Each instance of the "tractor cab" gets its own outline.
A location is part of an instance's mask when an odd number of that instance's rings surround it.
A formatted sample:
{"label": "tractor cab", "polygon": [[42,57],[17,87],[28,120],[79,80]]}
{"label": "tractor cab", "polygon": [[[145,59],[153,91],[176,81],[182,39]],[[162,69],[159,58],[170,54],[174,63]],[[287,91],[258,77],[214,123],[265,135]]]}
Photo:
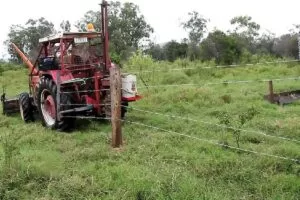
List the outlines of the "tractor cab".
{"label": "tractor cab", "polygon": [[76,32],[72,33],[61,33],[53,35],[44,38],[38,39],[41,46],[40,52],[36,64],[38,69],[42,71],[61,69],[64,70],[69,69],[71,70],[75,68],[78,69],[89,66],[96,66],[100,67],[102,61],[103,65],[103,49],[102,45],[103,43],[100,38],[101,33],[97,32]]}

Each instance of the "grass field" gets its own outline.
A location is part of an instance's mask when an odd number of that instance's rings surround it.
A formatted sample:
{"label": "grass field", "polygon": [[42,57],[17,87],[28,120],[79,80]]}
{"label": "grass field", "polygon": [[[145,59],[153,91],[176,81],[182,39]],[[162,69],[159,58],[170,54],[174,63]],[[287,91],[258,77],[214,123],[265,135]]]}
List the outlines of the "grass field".
{"label": "grass field", "polygon": [[[149,70],[153,73],[142,73],[139,80],[140,92],[144,99],[132,104],[126,117],[127,122],[123,122],[124,147],[120,150],[113,150],[110,146],[110,126],[108,122],[88,121],[79,120],[75,131],[70,134],[60,133],[43,128],[39,122],[24,124],[19,115],[9,117],[0,115],[0,199],[143,199],[300,199],[300,164],[292,161],[231,149],[195,139],[200,138],[215,142],[258,152],[264,154],[271,154],[300,160],[300,143],[248,132],[235,132],[231,129],[200,123],[200,120],[214,124],[226,124],[248,130],[264,132],[269,135],[289,138],[300,141],[300,103],[295,103],[282,107],[268,103],[262,96],[268,93],[268,83],[221,84],[202,87],[198,86],[156,87],[147,89],[143,83],[147,85],[191,84],[200,84],[233,80],[256,80],[269,78],[295,77],[300,76],[300,64],[294,63],[261,65],[228,69],[203,69],[204,65],[196,62],[178,61],[172,64],[163,62],[158,63],[142,58],[123,66],[126,71],[138,71]],[[6,86],[8,95],[11,96],[27,90],[27,69],[3,71],[0,84]],[[299,89],[300,81],[288,80],[274,83],[275,91]],[[138,109],[182,117],[178,118],[142,112],[135,109]],[[136,122],[172,131],[168,132],[130,123]],[[177,71],[168,71],[172,68],[183,68],[195,67],[196,69]],[[241,116],[247,116],[251,112],[255,113],[241,124]],[[175,133],[196,137],[190,138]],[[240,133],[239,143],[235,141]],[[155,69],[164,69],[157,73]],[[196,119],[191,121],[184,118]]]}

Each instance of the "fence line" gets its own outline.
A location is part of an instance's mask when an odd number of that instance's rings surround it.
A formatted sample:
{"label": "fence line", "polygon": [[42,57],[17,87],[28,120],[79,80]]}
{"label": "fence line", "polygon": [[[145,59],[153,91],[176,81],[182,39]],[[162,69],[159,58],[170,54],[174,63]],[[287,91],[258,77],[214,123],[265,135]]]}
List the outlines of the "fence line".
{"label": "fence line", "polygon": [[149,125],[144,124],[142,123],[134,122],[126,120],[122,120],[122,121],[137,125],[149,128],[160,131],[166,132],[172,134],[174,134],[192,139],[198,140],[204,142],[211,143],[209,144],[217,145],[223,147],[241,151],[258,155],[276,158],[279,159],[291,161],[296,163],[300,163],[300,160],[283,156],[273,155],[274,154],[263,153],[255,151],[232,146],[223,144],[210,140],[201,138],[194,136],[188,135],[181,133],[165,129]]}
{"label": "fence line", "polygon": [[267,137],[271,137],[284,140],[291,141],[293,142],[300,143],[300,141],[295,139],[285,137],[281,136],[278,136],[270,135],[260,131],[255,131],[238,128],[232,127],[233,126],[228,126],[220,124],[217,124],[205,121],[192,119],[191,118],[183,117],[172,115],[165,114],[156,112],[139,109],[138,108],[128,107],[129,108],[133,110],[135,110],[141,112],[158,115],[167,117],[172,118],[174,118],[196,122],[205,124],[215,126],[222,128],[226,128],[243,132],[245,132],[262,135]]}
{"label": "fence line", "polygon": [[[188,135],[181,133],[165,129],[153,126],[127,120],[118,119],[123,122],[128,122],[128,123],[137,125],[149,128],[160,131],[167,132],[167,133],[174,134],[192,139],[193,139],[219,146],[245,152],[255,154],[257,155],[271,157],[279,159],[291,161],[296,163],[300,163],[300,160],[294,158],[284,157],[286,156],[281,156],[265,153],[255,151],[232,146],[223,144],[210,140],[194,136]],[[71,118],[90,119],[94,119],[111,120],[111,118],[101,117],[83,117],[67,116],[63,116],[66,118]]]}
{"label": "fence line", "polygon": [[242,67],[246,66],[246,67],[250,66],[263,65],[274,64],[287,63],[300,62],[300,60],[289,60],[287,61],[279,61],[269,62],[251,63],[245,64],[227,65],[221,65],[210,67],[194,67],[184,68],[166,69],[152,70],[142,71],[124,72],[127,73],[138,74],[145,73],[162,72],[179,71],[189,70],[200,69],[214,69],[231,68],[235,68]]}
{"label": "fence line", "polygon": [[152,88],[168,87],[172,87],[189,86],[199,86],[203,87],[213,85],[231,84],[237,84],[250,83],[261,82],[278,81],[296,80],[300,80],[300,76],[298,77],[293,77],[279,78],[267,79],[249,80],[234,80],[218,82],[213,82],[198,84],[180,84],[162,85],[147,85],[149,86],[140,87],[137,89]]}
{"label": "fence line", "polygon": [[[260,82],[279,81],[296,80],[300,80],[300,76],[296,77],[292,77],[278,78],[265,79],[251,80],[233,80],[218,82],[212,82],[197,84],[192,84],[194,83],[188,84],[182,84],[160,85],[149,85],[142,87],[138,87],[138,89],[145,89],[154,88],[173,87],[181,87],[198,86],[203,87],[213,85],[236,84],[253,83]],[[110,89],[103,89],[99,90],[87,90],[77,91],[61,92],[61,94],[71,94],[76,93],[93,92],[110,91]],[[122,88],[120,89],[124,90],[126,89]]]}

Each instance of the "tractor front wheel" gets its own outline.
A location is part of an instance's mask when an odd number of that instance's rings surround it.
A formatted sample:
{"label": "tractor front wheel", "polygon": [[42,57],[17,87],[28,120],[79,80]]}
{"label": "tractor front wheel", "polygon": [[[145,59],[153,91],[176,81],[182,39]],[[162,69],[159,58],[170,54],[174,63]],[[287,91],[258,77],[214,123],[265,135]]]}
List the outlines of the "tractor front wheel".
{"label": "tractor front wheel", "polygon": [[19,96],[19,104],[21,117],[24,122],[27,123],[31,121],[34,121],[33,112],[33,110],[29,94],[27,93],[21,93]]}
{"label": "tractor front wheel", "polygon": [[[66,131],[72,128],[74,119],[65,118],[60,120],[58,120],[57,106],[56,96],[57,98],[57,89],[56,85],[51,79],[44,77],[40,80],[39,86],[38,97],[38,108],[40,116],[42,120],[43,125],[51,129],[56,129],[60,131]],[[61,97],[61,103],[66,110],[67,105],[71,105],[70,97],[66,95],[62,94]]]}

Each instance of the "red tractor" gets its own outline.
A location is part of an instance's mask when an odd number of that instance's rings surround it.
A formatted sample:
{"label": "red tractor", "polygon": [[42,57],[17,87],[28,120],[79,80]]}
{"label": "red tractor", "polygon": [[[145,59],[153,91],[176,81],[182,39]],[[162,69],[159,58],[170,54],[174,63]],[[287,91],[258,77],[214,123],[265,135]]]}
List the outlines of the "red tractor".
{"label": "red tractor", "polygon": [[[19,110],[22,118],[26,122],[34,120],[34,111],[38,112],[44,126],[53,129],[64,131],[72,127],[76,118],[89,117],[109,118],[111,114],[110,77],[110,68],[117,67],[111,61],[109,55],[109,48],[107,10],[108,4],[104,0],[101,5],[101,10],[102,28],[101,32],[90,31],[92,32],[61,33],[43,38],[39,40],[40,46],[39,54],[33,65],[27,58],[18,48],[14,43],[13,46],[29,69],[29,93],[21,93],[18,98],[12,99],[6,99],[5,94],[2,95],[3,113],[8,114]],[[120,88],[122,95],[121,115],[124,117],[128,103],[139,99],[136,86],[136,77],[125,73],[122,77],[122,92]]]}

